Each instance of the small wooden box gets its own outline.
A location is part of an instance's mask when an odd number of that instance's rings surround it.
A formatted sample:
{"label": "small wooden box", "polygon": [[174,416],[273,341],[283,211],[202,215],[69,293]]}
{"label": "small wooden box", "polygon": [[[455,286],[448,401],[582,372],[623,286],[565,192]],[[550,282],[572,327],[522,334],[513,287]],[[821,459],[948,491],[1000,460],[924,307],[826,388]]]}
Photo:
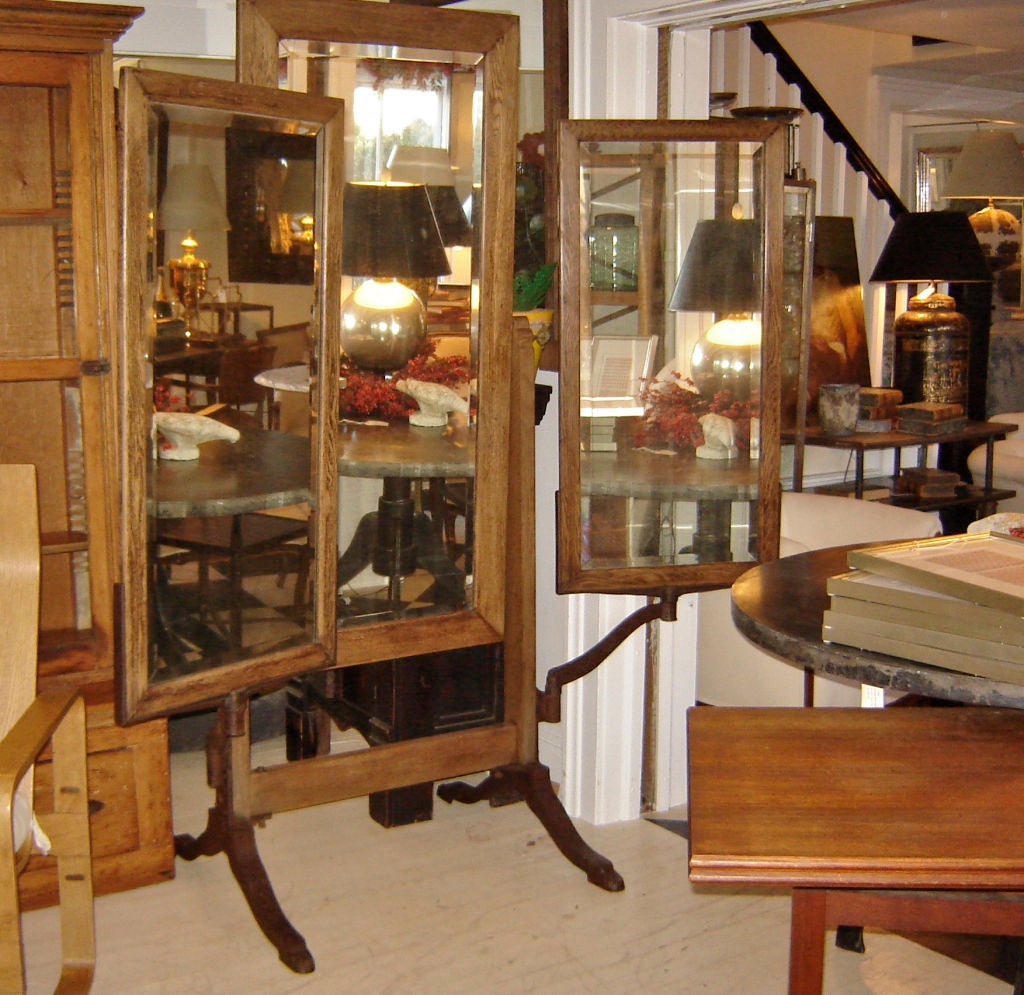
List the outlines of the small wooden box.
{"label": "small wooden box", "polygon": [[[174,877],[174,850],[171,815],[167,721],[162,719],[124,728],[114,722],[112,682],[81,683],[82,670],[73,675],[47,674],[47,666],[41,668],[40,687],[79,684],[86,701],[89,796],[93,862],[94,892],[98,895],[121,891],[170,879]],[[34,854],[18,880],[22,908],[31,909],[57,904],[56,859]],[[52,784],[49,761],[45,759],[35,767],[35,804],[39,812],[52,811]]]}

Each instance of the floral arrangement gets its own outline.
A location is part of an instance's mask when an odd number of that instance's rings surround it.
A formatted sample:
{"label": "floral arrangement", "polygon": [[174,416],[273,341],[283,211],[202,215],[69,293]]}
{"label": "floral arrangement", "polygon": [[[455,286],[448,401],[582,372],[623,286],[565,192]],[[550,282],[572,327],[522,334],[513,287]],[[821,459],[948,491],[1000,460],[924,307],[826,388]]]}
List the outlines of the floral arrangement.
{"label": "floral arrangement", "polygon": [[413,399],[396,388],[395,383],[407,379],[435,383],[454,388],[469,382],[469,363],[467,358],[462,356],[435,357],[435,344],[429,339],[423,349],[402,367],[390,373],[359,368],[343,356],[340,371],[346,385],[340,390],[340,404],[342,413],[349,416],[372,417],[388,420],[408,418],[409,414],[417,410],[418,405]]}
{"label": "floral arrangement", "polygon": [[156,380],[153,385],[152,398],[154,410],[160,412],[188,412],[190,408],[189,403],[191,395],[172,392],[171,385],[161,380]]}
{"label": "floral arrangement", "polygon": [[697,392],[691,379],[678,381],[649,381],[645,383],[642,394],[645,412],[635,432],[634,443],[641,448],[670,448],[677,449],[696,448],[705,442],[699,419],[707,414],[717,414],[730,418],[736,425],[735,443],[741,450],[749,450],[750,438],[750,422],[753,412],[751,402],[736,400],[728,389],[720,391],[710,398]]}

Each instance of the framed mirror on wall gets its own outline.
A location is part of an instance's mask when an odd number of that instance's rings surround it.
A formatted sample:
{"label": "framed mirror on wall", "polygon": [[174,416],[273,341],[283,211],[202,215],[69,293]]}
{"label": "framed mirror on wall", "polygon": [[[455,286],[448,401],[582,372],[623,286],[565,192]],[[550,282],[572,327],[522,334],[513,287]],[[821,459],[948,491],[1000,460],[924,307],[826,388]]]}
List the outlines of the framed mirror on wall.
{"label": "framed mirror on wall", "polygon": [[[325,288],[336,283],[341,215],[327,191],[341,182],[342,104],[333,100],[164,73],[124,70],[120,84],[124,211],[123,447],[125,540],[121,601],[125,606],[119,710],[122,721],[133,721],[214,704],[226,694],[321,664],[333,656],[334,624],[315,612],[315,592],[333,586],[335,506],[320,500],[322,454],[333,444],[333,419],[313,418],[309,437],[273,430],[263,394],[254,389],[253,376],[274,363],[274,348],[254,341],[210,341],[185,331],[166,336],[157,318],[159,286],[156,276],[165,263],[156,236],[163,229],[170,234],[163,249],[184,302],[206,276],[203,241],[223,238],[225,174],[229,134],[239,127],[270,142],[277,136],[308,139],[313,156],[316,276],[310,270],[309,301],[313,369],[328,380],[337,378],[337,356],[322,349],[325,326],[338,324],[338,301]],[[288,596],[275,598],[277,573],[288,576]],[[315,382],[308,395],[315,410],[323,398]]]}
{"label": "framed mirror on wall", "polygon": [[315,137],[307,134],[274,132],[244,127],[228,127],[226,134],[226,203],[230,228],[228,232],[229,279],[234,282],[269,283],[292,283],[312,286],[315,249],[314,230],[315,167],[316,147]]}
{"label": "framed mirror on wall", "polygon": [[[777,556],[778,535],[782,314],[784,131],[777,123],[751,120],[673,121],[564,121],[559,132],[561,261],[561,424],[558,574],[559,590],[613,593],[695,590],[726,586],[753,562]],[[630,385],[640,404],[617,412],[599,411],[591,401],[595,357],[605,334],[656,340],[655,376]]]}

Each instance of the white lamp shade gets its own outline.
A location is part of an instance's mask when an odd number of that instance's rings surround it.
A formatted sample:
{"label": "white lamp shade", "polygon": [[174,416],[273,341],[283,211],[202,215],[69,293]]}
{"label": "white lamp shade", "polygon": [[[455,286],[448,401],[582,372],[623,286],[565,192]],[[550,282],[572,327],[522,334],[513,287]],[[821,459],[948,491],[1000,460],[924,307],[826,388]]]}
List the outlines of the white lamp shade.
{"label": "white lamp shade", "polygon": [[968,139],[955,163],[941,195],[947,199],[1024,199],[1024,159],[1014,133],[1007,130],[977,131]]}
{"label": "white lamp shade", "polygon": [[166,187],[158,209],[158,224],[161,229],[182,230],[229,230],[230,226],[222,200],[218,191],[210,167],[204,164],[180,163],[170,168]]}
{"label": "white lamp shade", "polygon": [[387,164],[388,181],[424,184],[430,186],[454,186],[455,176],[448,152],[441,148],[406,146],[396,146],[392,151]]}

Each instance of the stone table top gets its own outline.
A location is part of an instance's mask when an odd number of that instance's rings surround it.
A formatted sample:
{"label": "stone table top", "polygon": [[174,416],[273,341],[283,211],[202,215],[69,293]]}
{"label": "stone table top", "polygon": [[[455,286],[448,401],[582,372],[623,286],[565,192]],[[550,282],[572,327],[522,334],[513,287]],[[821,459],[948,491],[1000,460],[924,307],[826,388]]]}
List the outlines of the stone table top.
{"label": "stone table top", "polygon": [[754,567],[739,578],[732,587],[732,617],[740,631],[755,644],[797,666],[853,680],[863,684],[964,703],[1024,709],[1024,686],[978,677],[896,657],[822,640],[822,615],[830,603],[825,584],[829,577],[846,571],[848,547],[837,547],[794,555]]}

